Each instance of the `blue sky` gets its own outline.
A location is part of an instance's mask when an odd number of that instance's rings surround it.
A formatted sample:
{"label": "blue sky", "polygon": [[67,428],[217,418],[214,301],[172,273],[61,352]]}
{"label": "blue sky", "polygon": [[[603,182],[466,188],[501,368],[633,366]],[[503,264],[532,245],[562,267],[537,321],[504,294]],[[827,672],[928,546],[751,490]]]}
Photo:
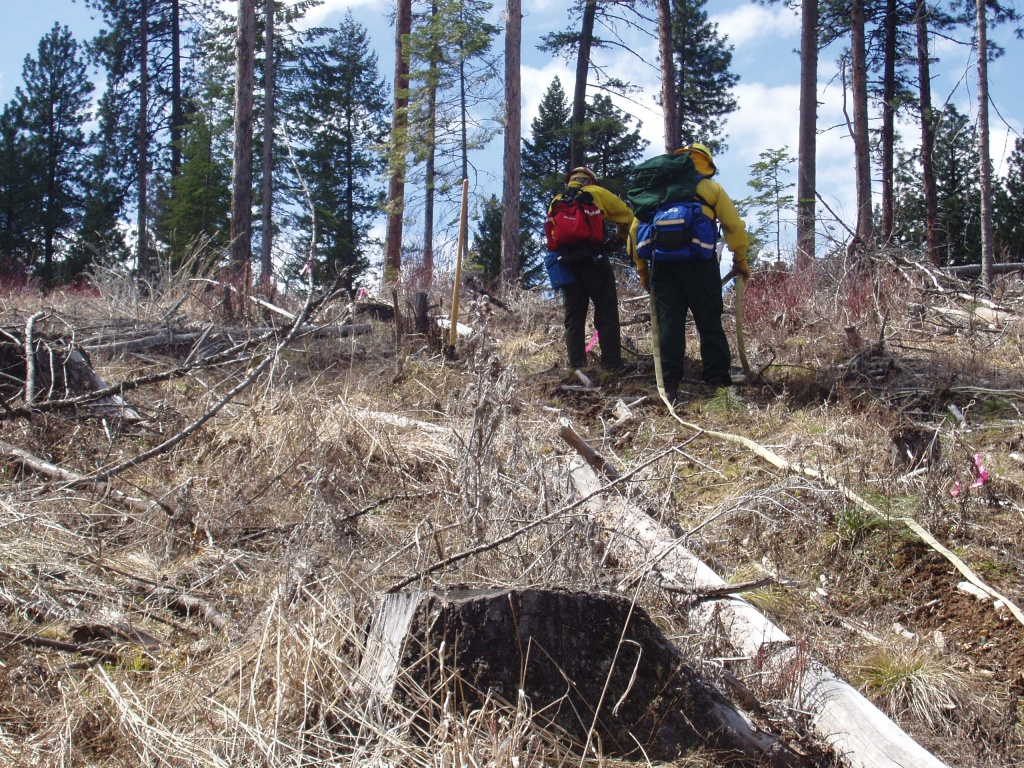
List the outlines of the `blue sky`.
{"label": "blue sky", "polygon": [[[734,48],[733,70],[741,77],[735,92],[740,108],[727,123],[729,149],[715,160],[720,170],[718,177],[733,198],[748,196],[749,167],[763,150],[788,146],[791,155],[796,155],[797,133],[799,18],[794,12],[778,6],[762,6],[739,0],[709,0],[707,11]],[[57,22],[68,25],[81,40],[98,28],[83,3],[70,0],[7,1],[5,22],[0,28],[0,104],[9,101],[20,80],[24,57],[35,52],[39,40]],[[819,64],[819,122],[818,173],[819,191],[838,216],[853,220],[854,183],[851,143],[843,124],[842,91],[834,72],[838,50],[822,52]],[[1016,39],[1008,27],[992,29],[989,37],[1005,47],[1007,54],[990,66],[992,149],[997,174],[1003,171],[1003,159],[1012,149],[1014,140],[1024,129],[1024,42]],[[522,0],[524,16],[523,43],[523,130],[526,134],[542,97],[555,74],[570,91],[574,73],[567,63],[536,51],[536,44],[542,34],[566,26],[565,0]],[[601,53],[602,60],[614,74],[645,88],[632,102],[619,102],[619,106],[643,123],[642,132],[651,142],[650,155],[662,150],[661,114],[652,97],[657,91],[656,42],[637,35],[633,46],[647,57],[646,63],[626,54]],[[941,59],[931,90],[936,104],[951,100],[964,113],[975,116],[977,79],[971,47],[941,41],[934,53]],[[390,79],[394,46],[393,29],[386,23],[394,0],[328,0],[310,16],[318,24],[335,24],[347,9],[368,28],[379,55],[381,75]],[[478,192],[500,193],[500,141],[479,162],[484,169],[493,169],[491,177],[480,178]],[[915,144],[919,129],[912,125],[903,128],[906,142]],[[499,25],[504,3],[496,0],[494,16]]]}

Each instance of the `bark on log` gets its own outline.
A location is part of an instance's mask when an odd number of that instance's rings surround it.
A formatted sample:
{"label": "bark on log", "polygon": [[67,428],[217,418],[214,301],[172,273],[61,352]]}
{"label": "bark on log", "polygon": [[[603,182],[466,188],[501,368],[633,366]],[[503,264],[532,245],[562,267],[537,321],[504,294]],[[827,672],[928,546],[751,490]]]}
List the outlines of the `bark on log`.
{"label": "bark on log", "polygon": [[[956,276],[976,276],[981,274],[982,265],[978,264],[968,265],[945,267],[943,271]],[[993,274],[1004,274],[1024,271],[1024,263],[1003,263],[992,265]]]}
{"label": "bark on log", "polygon": [[[782,631],[742,598],[731,595],[719,599],[703,600],[687,607],[697,632],[724,633],[735,654],[756,662],[763,679],[773,680],[788,693],[788,706],[811,715],[811,729],[833,749],[846,765],[855,768],[944,768],[945,764],[925,750],[851,686],[806,654]],[[726,582],[682,545],[662,526],[627,500],[593,498],[584,507],[610,531],[608,550],[620,560],[655,572],[667,583],[686,586],[697,592],[725,586]],[[586,496],[601,486],[601,480],[591,468],[577,459],[570,473],[579,495]]]}
{"label": "bark on log", "polygon": [[[97,339],[85,345],[84,349],[90,353],[100,353],[110,356],[122,354],[175,348],[193,344],[202,339],[212,342],[230,335],[246,337],[257,337],[272,333],[280,329],[269,327],[254,327],[245,329],[223,328],[216,332],[187,332],[177,333],[166,331],[115,340]],[[350,336],[365,334],[372,331],[372,324],[361,323],[335,326],[308,327],[302,331],[299,338],[346,338]]]}
{"label": "bark on log", "polygon": [[479,708],[491,696],[514,705],[526,698],[537,722],[551,731],[560,733],[580,752],[599,741],[604,755],[670,760],[695,749],[719,750],[727,763],[772,766],[806,766],[810,763],[783,745],[774,735],[755,728],[742,712],[691,668],[642,608],[619,596],[553,590],[459,590],[444,595],[418,592],[386,595],[375,614],[360,668],[360,686],[368,713],[382,723],[393,698],[405,712],[417,712],[421,729],[438,720],[446,696],[448,711]]}

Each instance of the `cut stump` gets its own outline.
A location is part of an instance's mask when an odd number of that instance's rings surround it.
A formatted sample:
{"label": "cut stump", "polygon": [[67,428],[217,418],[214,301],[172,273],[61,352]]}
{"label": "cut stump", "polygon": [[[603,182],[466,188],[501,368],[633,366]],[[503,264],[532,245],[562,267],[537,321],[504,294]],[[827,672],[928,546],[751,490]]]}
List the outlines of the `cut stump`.
{"label": "cut stump", "polygon": [[562,591],[496,589],[386,595],[376,613],[360,668],[360,683],[368,717],[381,718],[391,699],[407,712],[420,712],[419,729],[431,732],[443,701],[448,711],[478,710],[489,697],[528,705],[537,724],[561,735],[579,753],[588,747],[609,756],[670,760],[698,749],[717,751],[738,764],[797,766],[808,764],[769,733],[758,729],[723,695],[696,673],[643,609],[616,595]]}

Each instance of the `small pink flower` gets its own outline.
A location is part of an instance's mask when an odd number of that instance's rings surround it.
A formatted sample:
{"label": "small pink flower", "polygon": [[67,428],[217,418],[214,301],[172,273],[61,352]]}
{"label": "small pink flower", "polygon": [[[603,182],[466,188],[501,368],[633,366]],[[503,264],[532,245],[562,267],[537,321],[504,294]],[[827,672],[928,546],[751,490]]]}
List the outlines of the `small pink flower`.
{"label": "small pink flower", "polygon": [[975,457],[975,466],[977,474],[975,481],[971,485],[972,488],[980,487],[989,479],[989,475],[982,463],[982,458],[980,454],[976,454]]}
{"label": "small pink flower", "polygon": [[953,486],[950,492],[951,496],[955,497],[959,496],[963,487],[963,483],[959,481],[956,481]]}
{"label": "small pink flower", "polygon": [[597,344],[599,339],[598,331],[597,333],[596,329],[586,346],[585,351],[588,353],[592,351]]}

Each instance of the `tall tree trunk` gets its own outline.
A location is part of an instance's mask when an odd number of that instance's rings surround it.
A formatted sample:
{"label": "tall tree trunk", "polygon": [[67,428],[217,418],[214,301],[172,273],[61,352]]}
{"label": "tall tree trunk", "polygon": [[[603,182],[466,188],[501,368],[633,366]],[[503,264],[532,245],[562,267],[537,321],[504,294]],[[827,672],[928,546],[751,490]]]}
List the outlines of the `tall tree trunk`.
{"label": "tall tree trunk", "polygon": [[384,275],[386,281],[397,281],[401,274],[402,262],[401,248],[403,231],[404,195],[407,143],[409,70],[405,49],[412,26],[412,0],[398,0],[396,17],[395,73],[394,78],[394,102],[392,120],[392,143],[390,159]]}
{"label": "tall tree trunk", "polygon": [[989,97],[987,71],[987,33],[986,0],[975,0],[977,7],[978,103],[978,148],[981,167],[980,171],[982,274],[985,291],[991,296],[993,290],[993,272],[994,254],[992,208],[992,193],[989,116]]}
{"label": "tall tree trunk", "polygon": [[148,218],[147,181],[148,133],[148,0],[140,0],[140,74],[139,89],[140,99],[138,123],[138,165],[137,169],[138,199],[137,221],[138,239],[138,274],[146,292],[155,275],[148,242],[147,222]]}
{"label": "tall tree trunk", "polygon": [[[467,81],[465,67],[466,57],[463,45],[460,49],[459,71],[460,93],[461,139],[460,143],[461,155],[461,179],[468,179],[469,174],[468,151],[468,120]],[[461,228],[462,236],[462,253],[465,255],[469,253],[469,227]]]}
{"label": "tall tree trunk", "polygon": [[520,195],[521,108],[520,65],[522,23],[521,0],[506,0],[505,68],[505,106],[506,112],[504,142],[501,256],[501,287],[506,294],[518,281],[520,266],[520,241],[519,237]]}
{"label": "tall tree trunk", "polygon": [[171,98],[171,177],[177,177],[181,163],[181,146],[183,122],[181,88],[180,18],[180,0],[172,0],[171,59],[172,73]]}
{"label": "tall tree trunk", "polygon": [[812,264],[815,256],[816,166],[817,83],[818,45],[818,0],[803,0],[801,7],[800,96],[798,165],[797,240],[797,268],[806,268]]}
{"label": "tall tree trunk", "polygon": [[578,51],[573,102],[572,106],[570,143],[570,168],[584,165],[585,157],[583,135],[583,127],[585,116],[587,83],[589,74],[590,56],[597,5],[597,0],[585,0]]}
{"label": "tall tree trunk", "polygon": [[923,192],[925,212],[926,256],[933,265],[937,266],[941,264],[941,245],[938,220],[937,190],[933,162],[935,131],[931,102],[930,79],[930,61],[928,49],[928,10],[926,0],[916,0],[916,8],[915,21],[917,33],[917,51],[919,78],[919,107],[921,122],[921,153]]}
{"label": "tall tree trunk", "polygon": [[251,260],[252,214],[252,172],[255,12],[255,0],[239,0],[238,21],[236,44],[236,80],[234,122],[234,148],[232,178],[231,224],[231,265],[235,277],[242,277]]}
{"label": "tall tree trunk", "polygon": [[[429,289],[432,282],[434,259],[433,245],[434,235],[436,156],[438,59],[440,54],[435,44],[429,51],[430,59],[428,68],[426,148],[425,171],[424,236],[422,272],[423,287]],[[430,15],[430,24],[435,30],[439,22],[437,2],[431,2]],[[434,32],[431,39],[437,39]]]}
{"label": "tall tree trunk", "polygon": [[269,288],[273,278],[272,250],[273,240],[273,224],[272,220],[273,200],[273,162],[275,105],[275,0],[266,0],[265,5],[266,29],[265,44],[264,98],[263,152],[262,163],[262,183],[261,260],[260,281]]}
{"label": "tall tree trunk", "polygon": [[853,122],[852,136],[854,145],[856,177],[857,218],[856,235],[850,249],[851,255],[857,258],[870,242],[873,233],[870,160],[868,126],[868,99],[864,0],[851,0],[851,43]]}
{"label": "tall tree trunk", "polygon": [[681,131],[678,118],[675,84],[675,71],[672,44],[672,25],[671,0],[657,0],[659,49],[662,82],[661,95],[663,110],[665,145],[667,153],[673,152],[679,145]]}
{"label": "tall tree trunk", "polygon": [[897,50],[898,13],[896,0],[887,0],[886,4],[883,79],[883,120],[881,138],[881,241],[886,244],[891,240],[894,226],[894,181],[895,105],[896,93],[895,70]]}

